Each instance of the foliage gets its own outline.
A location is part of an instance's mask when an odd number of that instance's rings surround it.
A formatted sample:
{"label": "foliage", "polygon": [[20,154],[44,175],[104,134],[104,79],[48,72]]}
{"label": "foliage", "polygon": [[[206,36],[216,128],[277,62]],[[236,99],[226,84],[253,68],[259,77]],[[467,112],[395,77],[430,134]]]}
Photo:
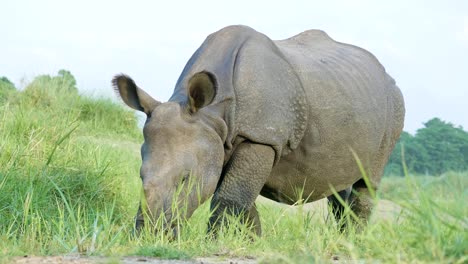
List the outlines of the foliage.
{"label": "foliage", "polygon": [[406,132],[403,132],[391,155],[385,171],[386,174],[403,175],[402,158],[403,153],[408,170],[413,173],[422,174],[440,175],[440,174],[451,170],[456,171],[463,171],[468,170],[468,132],[464,131],[462,127],[456,127],[452,124],[441,120],[438,118],[434,118],[423,124],[424,128],[419,129],[414,136]]}
{"label": "foliage", "polygon": [[16,90],[15,85],[6,77],[0,77],[0,101],[4,100],[7,96]]}
{"label": "foliage", "polygon": [[76,212],[75,221],[93,222],[100,214],[115,214],[119,216],[112,221],[118,221],[127,210],[136,210],[138,195],[138,179],[127,175],[138,175],[139,154],[137,150],[142,139],[134,113],[107,99],[95,99],[79,95],[76,91],[70,89],[69,83],[42,76],[37,78],[22,91],[18,92],[0,104],[0,233],[7,236],[2,239],[22,234],[29,225],[33,225],[37,228],[31,236],[35,236],[52,228],[58,232],[67,233],[69,226],[47,226],[51,224],[71,220],[69,211]]}
{"label": "foliage", "polygon": [[62,85],[71,88],[69,89],[77,90],[75,77],[71,74],[71,72],[67,70],[62,69],[58,71],[58,76],[55,78],[61,78],[63,83]]}
{"label": "foliage", "polygon": [[75,77],[71,73],[71,72],[67,70],[62,69],[58,71],[57,76],[44,75],[40,75],[35,78],[25,89],[56,89],[55,93],[77,93],[78,91],[76,85],[76,81]]}
{"label": "foliage", "polygon": [[0,77],[0,89],[8,90],[12,90],[16,89],[13,83],[6,77]]}

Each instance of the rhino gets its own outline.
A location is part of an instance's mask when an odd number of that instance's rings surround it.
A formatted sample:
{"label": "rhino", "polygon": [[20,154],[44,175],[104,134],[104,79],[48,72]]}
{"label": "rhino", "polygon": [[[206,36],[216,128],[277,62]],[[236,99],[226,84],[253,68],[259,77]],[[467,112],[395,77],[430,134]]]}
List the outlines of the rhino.
{"label": "rhino", "polygon": [[[312,202],[326,197],[337,219],[342,217],[344,205],[339,197],[347,203],[359,218],[367,220],[372,208],[370,188],[377,190],[386,163],[403,127],[405,111],[402,93],[380,63],[370,52],[355,46],[335,41],[321,30],[308,30],[285,40],[274,40],[247,26],[236,25],[226,27],[208,36],[188,61],[177,82],[172,97],[165,103],[156,100],[138,86],[128,75],[117,74],[112,81],[116,91],[128,106],[146,114],[146,121],[143,128],[144,142],[141,148],[142,165],[140,171],[146,205],[140,205],[136,218],[136,228],[140,229],[145,223],[143,211],[150,212],[151,219],[162,215],[169,224],[174,217],[173,209],[185,205],[183,216],[187,220],[199,206],[210,198],[212,214],[208,222],[208,231],[218,230],[225,214],[237,216],[250,225],[254,234],[261,235],[260,221],[255,202],[259,195],[281,203],[294,204],[298,201]],[[176,189],[187,184],[189,176],[198,187],[187,187],[178,194]],[[368,175],[365,179],[357,163],[357,156]],[[174,195],[184,197],[186,202],[174,204]]]}

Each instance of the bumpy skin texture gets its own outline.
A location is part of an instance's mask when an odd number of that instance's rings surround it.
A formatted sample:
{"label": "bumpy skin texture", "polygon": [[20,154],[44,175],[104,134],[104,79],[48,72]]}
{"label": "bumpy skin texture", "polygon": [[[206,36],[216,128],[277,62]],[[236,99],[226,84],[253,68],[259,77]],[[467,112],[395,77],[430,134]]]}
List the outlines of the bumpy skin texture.
{"label": "bumpy skin texture", "polygon": [[[189,61],[180,78],[171,101],[185,101],[184,79],[201,70],[206,70],[214,73],[219,83],[219,89],[212,105],[222,115],[228,127],[228,135],[225,143],[225,163],[227,164],[238,146],[245,140],[270,146],[275,150],[275,162],[260,194],[271,199],[290,204],[300,199],[312,201],[331,195],[330,185],[339,191],[350,187],[362,177],[350,150],[354,149],[369,173],[373,189],[377,189],[386,163],[403,127],[404,115],[404,102],[400,91],[393,80],[374,56],[363,49],[334,41],[322,31],[310,30],[286,40],[274,41],[248,27],[231,26],[210,35]],[[245,190],[237,182],[218,185],[239,194],[237,200],[232,197],[226,200],[234,207],[241,203],[248,211],[251,201],[246,205],[243,197]],[[249,172],[250,165],[236,169],[237,178],[253,183],[263,180],[264,176]],[[368,214],[369,204],[355,198],[354,209],[364,217]],[[218,191],[213,202],[224,199]],[[269,164],[267,160],[259,158],[258,163]]]}
{"label": "bumpy skin texture", "polygon": [[209,222],[209,231],[219,225],[222,219],[220,219],[224,211],[235,215],[242,214],[247,224],[253,226],[256,234],[260,236],[261,232],[260,222],[257,211],[254,204],[271,171],[274,160],[274,150],[269,146],[245,142],[238,146],[225,168],[224,176],[212,199],[211,206],[213,213]]}
{"label": "bumpy skin texture", "polygon": [[[216,227],[219,214],[223,211],[234,214],[245,214],[248,220],[253,222],[260,234],[260,225],[254,203],[255,198],[260,194],[275,201],[291,204],[301,199],[310,202],[332,195],[331,186],[337,191],[349,190],[353,186],[358,193],[368,193],[362,182],[362,177],[352,152],[356,153],[368,173],[372,187],[377,189],[387,160],[402,130],[405,110],[402,94],[384,68],[372,54],[360,48],[335,41],[322,31],[310,30],[285,40],[274,41],[249,27],[241,26],[230,26],[210,35],[189,60],[177,82],[174,92],[169,102],[157,107],[153,114],[158,111],[160,120],[167,119],[167,125],[177,124],[176,132],[185,127],[195,127],[196,122],[203,122],[204,133],[192,137],[193,133],[184,133],[191,148],[202,147],[209,153],[205,145],[208,140],[213,148],[224,149],[222,172],[216,175],[212,172],[203,175],[207,168],[200,165],[210,161],[202,158],[193,159],[208,187],[217,182],[212,202],[215,214],[210,220],[210,227]],[[194,100],[206,101],[203,92],[197,92],[191,97],[190,91],[198,91],[189,85],[193,76],[201,72],[210,73],[203,80],[213,80],[213,85],[204,86],[200,91],[216,87],[214,98],[192,115],[183,109],[192,109]],[[354,209],[362,218],[366,218],[371,208],[366,195],[359,196],[348,195]],[[151,150],[147,155],[164,150],[145,142]],[[212,194],[214,186],[203,190],[204,198]],[[332,205],[339,216],[339,205],[330,198]],[[147,197],[153,197],[150,185],[145,191]],[[187,159],[196,154],[196,149],[190,149]],[[149,142],[156,142],[149,133],[145,138]],[[211,133],[211,139],[204,139],[197,143],[207,133]],[[149,174],[153,173],[153,166],[147,166]],[[155,180],[154,188],[162,184]],[[169,161],[160,166],[170,166]],[[162,130],[161,125],[152,124]],[[176,110],[176,104],[183,110]],[[166,109],[164,114],[158,108]],[[186,168],[188,163],[178,167]],[[137,103],[135,109],[141,110]]]}

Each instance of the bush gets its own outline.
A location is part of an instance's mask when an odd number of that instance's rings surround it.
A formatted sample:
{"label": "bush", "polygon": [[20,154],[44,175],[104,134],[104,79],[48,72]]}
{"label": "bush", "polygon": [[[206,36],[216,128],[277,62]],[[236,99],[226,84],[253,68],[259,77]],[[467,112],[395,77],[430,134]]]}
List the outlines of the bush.
{"label": "bush", "polygon": [[0,101],[5,100],[8,96],[8,95],[16,90],[15,86],[14,85],[8,78],[4,77],[0,77]]}
{"label": "bush", "polygon": [[58,77],[50,77],[45,75],[37,77],[24,89],[0,102],[0,194],[0,233],[21,237],[35,218],[48,223],[36,225],[37,231],[44,234],[50,231],[50,225],[62,221],[64,217],[71,217],[65,208],[71,208],[76,213],[75,217],[92,222],[101,214],[110,210],[108,205],[113,205],[112,213],[116,215],[116,222],[126,217],[130,219],[135,215],[139,196],[139,167],[140,159],[138,151],[142,138],[135,114],[109,99],[90,98],[79,94],[68,72],[63,72]]}
{"label": "bush", "polygon": [[402,161],[402,149],[403,149],[406,166],[411,173],[430,175],[439,175],[448,171],[463,171],[468,170],[468,133],[461,127],[456,127],[451,123],[443,121],[438,118],[433,118],[424,124],[424,128],[418,129],[414,136],[408,133],[403,131],[397,144],[391,155],[385,170],[385,175],[403,175]]}

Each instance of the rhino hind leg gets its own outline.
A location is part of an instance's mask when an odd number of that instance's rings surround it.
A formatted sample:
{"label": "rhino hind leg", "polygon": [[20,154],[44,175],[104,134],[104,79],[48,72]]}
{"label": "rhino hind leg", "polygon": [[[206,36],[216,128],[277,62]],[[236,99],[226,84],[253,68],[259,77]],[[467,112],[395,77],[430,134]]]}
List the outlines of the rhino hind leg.
{"label": "rhino hind leg", "polygon": [[344,218],[345,208],[345,204],[344,206],[340,200],[340,199],[347,204],[351,193],[352,188],[350,187],[337,193],[340,198],[339,200],[335,195],[331,195],[327,197],[329,206],[330,206],[331,212],[333,215],[341,231],[343,231],[345,227],[346,222]]}
{"label": "rhino hind leg", "polygon": [[[349,198],[349,202],[351,209],[362,223],[366,224],[371,213],[374,204],[374,200],[370,194],[369,190],[365,183],[363,179],[362,179],[353,184],[352,191]],[[372,187],[375,191],[376,191],[376,187]]]}
{"label": "rhino hind leg", "polygon": [[[371,213],[373,206],[373,200],[367,187],[362,179],[357,181],[353,186],[339,192],[338,193],[342,201],[341,201],[334,195],[327,197],[329,205],[337,223],[340,231],[344,231],[348,222],[355,223],[359,230],[359,224],[366,224]],[[351,210],[357,217],[359,221],[354,221],[355,219],[351,218],[347,219],[350,215],[345,214],[346,210],[345,206],[349,206]],[[341,202],[345,202],[345,205]]]}
{"label": "rhino hind leg", "polygon": [[267,178],[271,171],[274,161],[275,151],[269,146],[247,142],[240,144],[235,151],[229,162],[226,166],[217,189],[214,194],[211,203],[211,209],[213,213],[209,220],[208,228],[208,232],[216,235],[217,230],[224,221],[223,217],[227,214],[235,216],[240,216],[246,225],[251,226],[254,233],[259,236],[261,235],[261,228],[258,213],[255,206],[255,201],[265,183]]}

